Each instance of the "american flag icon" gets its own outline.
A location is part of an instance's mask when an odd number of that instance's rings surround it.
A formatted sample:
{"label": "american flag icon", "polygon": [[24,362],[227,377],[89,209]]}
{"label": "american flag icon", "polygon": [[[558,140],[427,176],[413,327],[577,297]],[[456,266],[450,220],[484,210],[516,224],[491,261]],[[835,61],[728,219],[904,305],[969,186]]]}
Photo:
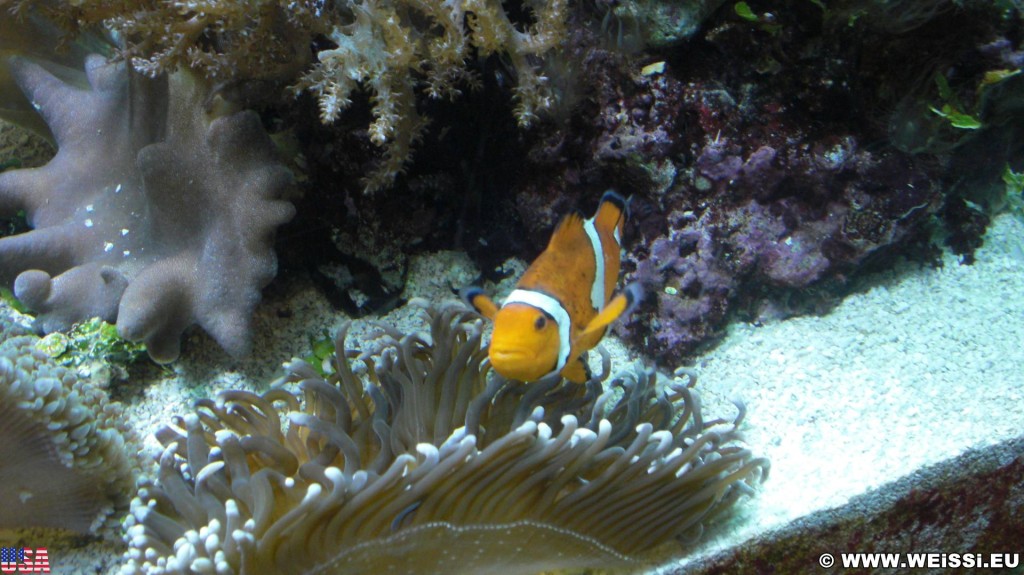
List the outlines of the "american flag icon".
{"label": "american flag icon", "polygon": [[24,562],[25,558],[25,549],[21,547],[0,547],[0,563],[7,564],[16,565]]}
{"label": "american flag icon", "polygon": [[0,547],[0,574],[8,574],[51,573],[47,549],[43,548],[4,547]]}

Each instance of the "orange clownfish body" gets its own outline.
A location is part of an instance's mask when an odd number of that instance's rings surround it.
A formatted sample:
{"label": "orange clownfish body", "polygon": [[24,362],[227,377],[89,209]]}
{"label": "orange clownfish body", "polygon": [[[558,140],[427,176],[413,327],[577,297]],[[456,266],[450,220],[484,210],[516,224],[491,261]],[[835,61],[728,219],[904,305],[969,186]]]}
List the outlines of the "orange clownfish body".
{"label": "orange clownfish body", "polygon": [[554,232],[547,247],[530,266],[500,308],[478,288],[465,289],[462,295],[480,313],[495,323],[488,353],[492,366],[502,376],[523,381],[533,381],[555,371],[575,383],[583,383],[590,376],[583,355],[598,344],[613,321],[633,308],[639,301],[641,292],[634,283],[613,297],[620,268],[620,238],[627,213],[625,200],[614,191],[604,193],[594,218],[586,219],[576,212],[565,217]]}

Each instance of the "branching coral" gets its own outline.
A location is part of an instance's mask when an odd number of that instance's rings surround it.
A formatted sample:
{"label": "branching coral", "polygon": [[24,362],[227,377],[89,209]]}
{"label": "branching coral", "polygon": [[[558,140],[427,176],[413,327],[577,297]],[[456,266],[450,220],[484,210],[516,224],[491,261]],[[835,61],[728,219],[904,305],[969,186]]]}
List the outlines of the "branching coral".
{"label": "branching coral", "polygon": [[183,2],[166,2],[135,1],[123,2],[99,1],[88,2],[51,0],[27,2],[22,0],[0,0],[0,9],[8,9],[17,17],[42,17],[74,35],[87,26],[105,25],[116,31],[125,41],[122,51],[136,69],[151,76],[174,72],[180,67],[199,70],[202,76],[229,83],[248,81],[286,81],[297,73],[309,60],[308,38],[319,32],[316,1],[290,1],[228,2],[216,0],[191,0]]}
{"label": "branching coral", "polygon": [[78,379],[71,371],[56,365],[36,345],[38,337],[1,334],[5,339],[0,345],[0,495],[5,507],[0,516],[0,528],[57,527],[82,533],[113,532],[120,518],[114,513],[127,510],[131,492],[135,484],[139,463],[135,458],[140,444],[126,424],[119,405],[108,402],[106,393],[89,382]]}
{"label": "branching coral", "polygon": [[637,554],[698,528],[751,488],[767,470],[767,464],[736,443],[737,422],[704,421],[690,386],[681,381],[661,382],[652,370],[634,366],[603,384],[598,378],[581,387],[550,378],[529,386],[493,375],[481,346],[481,323],[461,307],[430,311],[431,333],[391,334],[392,342],[379,356],[343,350],[346,329],[341,329],[326,380],[310,365],[296,359],[286,365],[287,376],[262,395],[239,391],[227,391],[156,434],[163,445],[158,482],[141,489],[128,520],[128,573],[533,573],[545,569],[632,564]]}
{"label": "branching coral", "polygon": [[[515,90],[516,116],[521,126],[529,126],[539,114],[553,106],[553,98],[545,78],[534,62],[557,47],[565,35],[566,0],[537,1],[534,11],[535,23],[526,31],[520,30],[510,20],[501,3],[494,0],[365,0],[345,6],[352,13],[351,22],[336,24],[329,36],[336,48],[321,51],[318,55],[319,63],[303,76],[297,87],[317,93],[324,122],[331,122],[351,103],[350,96],[361,85],[372,94],[374,119],[369,129],[370,141],[385,148],[385,162],[367,181],[367,190],[374,190],[386,186],[401,169],[413,145],[427,123],[416,111],[416,94],[421,83],[430,98],[451,97],[459,93],[460,85],[470,79],[463,63],[474,49],[482,57],[497,54],[506,56],[517,77]],[[341,22],[347,18],[335,15]]]}
{"label": "branching coral", "polygon": [[38,65],[19,59],[11,65],[21,87],[48,124],[57,141],[58,153],[45,167],[0,173],[0,214],[11,215],[23,209],[34,231],[0,239],[0,281],[14,281],[15,295],[38,314],[38,327],[44,331],[58,330],[97,316],[116,325],[126,339],[144,342],[154,360],[169,361],[178,357],[181,332],[197,322],[230,352],[239,356],[248,350],[250,317],[264,287],[277,271],[272,245],[274,230],[292,217],[293,207],[284,200],[292,186],[291,172],[276,160],[274,147],[254,112],[218,113],[208,110],[208,91],[185,71],[151,80],[127,73],[124,65],[109,64],[94,56],[86,63],[87,90],[58,79]]}

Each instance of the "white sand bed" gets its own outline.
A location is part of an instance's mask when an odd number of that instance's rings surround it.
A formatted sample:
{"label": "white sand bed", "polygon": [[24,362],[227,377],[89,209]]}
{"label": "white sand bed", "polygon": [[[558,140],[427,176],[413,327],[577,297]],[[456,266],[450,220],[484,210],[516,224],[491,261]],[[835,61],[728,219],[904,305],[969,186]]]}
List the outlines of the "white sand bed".
{"label": "white sand bed", "polygon": [[768,326],[734,325],[724,343],[699,359],[700,389],[707,396],[741,397],[748,405],[745,436],[752,450],[771,459],[771,474],[756,499],[742,501],[739,511],[683,560],[671,563],[662,573],[723,550],[817,511],[840,507],[853,497],[965,452],[1024,435],[1024,223],[1008,215],[997,218],[974,265],[964,266],[948,253],[940,270],[908,264],[873,279],[874,287],[848,298],[826,316],[794,318]]}

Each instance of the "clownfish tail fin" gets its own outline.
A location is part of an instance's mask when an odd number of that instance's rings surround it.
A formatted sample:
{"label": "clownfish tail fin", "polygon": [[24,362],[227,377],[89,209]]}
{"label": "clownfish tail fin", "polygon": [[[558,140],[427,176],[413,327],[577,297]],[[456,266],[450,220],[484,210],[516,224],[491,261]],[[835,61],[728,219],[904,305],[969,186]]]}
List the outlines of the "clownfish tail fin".
{"label": "clownfish tail fin", "polygon": [[459,290],[459,296],[479,313],[486,318],[493,321],[498,309],[497,305],[494,302],[481,288],[474,286],[469,286]]}
{"label": "clownfish tail fin", "polygon": [[635,282],[626,286],[623,290],[610,300],[606,306],[593,318],[580,334],[579,338],[604,329],[618,318],[623,317],[631,313],[642,301],[643,291],[639,284]]}
{"label": "clownfish tail fin", "polygon": [[600,229],[617,230],[621,233],[623,222],[629,217],[629,206],[630,200],[624,198],[614,190],[608,190],[603,194],[594,217],[595,225]]}
{"label": "clownfish tail fin", "polygon": [[599,203],[599,210],[605,203],[609,203],[618,209],[622,214],[624,218],[628,218],[629,214],[629,207],[632,197],[626,198],[613,189],[609,189],[604,192]]}

